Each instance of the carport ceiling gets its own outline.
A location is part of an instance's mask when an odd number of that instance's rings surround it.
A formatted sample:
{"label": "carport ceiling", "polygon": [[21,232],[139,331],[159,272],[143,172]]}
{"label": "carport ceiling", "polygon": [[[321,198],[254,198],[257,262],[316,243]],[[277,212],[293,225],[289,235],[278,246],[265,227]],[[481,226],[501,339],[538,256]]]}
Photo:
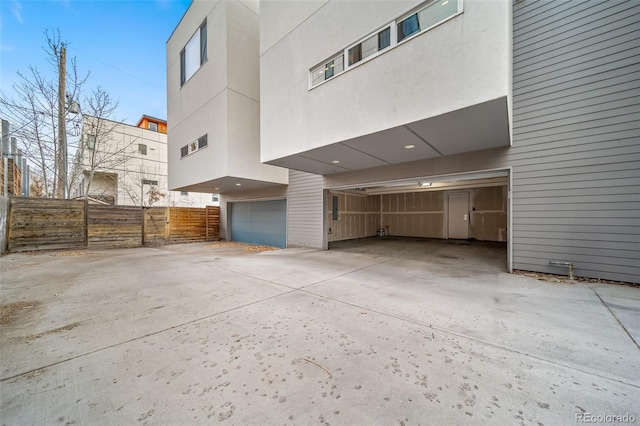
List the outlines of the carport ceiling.
{"label": "carport ceiling", "polygon": [[276,183],[229,176],[219,178],[207,181],[196,184],[178,188],[172,188],[172,190],[179,191],[184,191],[208,193],[218,193],[222,194],[249,190],[259,190],[271,187],[278,186],[282,187],[284,185]]}
{"label": "carport ceiling", "polygon": [[498,171],[475,175],[454,176],[435,178],[423,178],[399,181],[395,182],[374,184],[353,188],[348,188],[332,189],[331,192],[341,192],[350,193],[356,195],[373,195],[416,192],[437,191],[465,189],[485,187],[504,186],[508,185],[508,173],[505,171]]}
{"label": "carport ceiling", "polygon": [[504,97],[498,99],[375,133],[339,142],[290,156],[266,162],[269,164],[324,175],[444,156],[510,145],[507,106],[507,101]]}

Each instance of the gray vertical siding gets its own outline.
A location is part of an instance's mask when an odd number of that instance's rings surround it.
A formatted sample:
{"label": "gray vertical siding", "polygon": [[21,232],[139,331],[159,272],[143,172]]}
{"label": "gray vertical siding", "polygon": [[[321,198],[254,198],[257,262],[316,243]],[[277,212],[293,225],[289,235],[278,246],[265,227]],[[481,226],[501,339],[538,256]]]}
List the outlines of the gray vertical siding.
{"label": "gray vertical siding", "polygon": [[291,170],[289,179],[290,183],[288,190],[288,242],[289,246],[305,246],[317,248],[323,248],[323,177],[319,175]]}
{"label": "gray vertical siding", "polygon": [[534,2],[525,0],[514,4],[513,129],[514,136],[510,159],[513,169],[513,238],[514,268],[547,272],[562,272],[548,265],[550,259],[571,261],[576,265],[576,275],[639,282],[640,275],[640,120],[640,3],[636,1],[618,2]]}

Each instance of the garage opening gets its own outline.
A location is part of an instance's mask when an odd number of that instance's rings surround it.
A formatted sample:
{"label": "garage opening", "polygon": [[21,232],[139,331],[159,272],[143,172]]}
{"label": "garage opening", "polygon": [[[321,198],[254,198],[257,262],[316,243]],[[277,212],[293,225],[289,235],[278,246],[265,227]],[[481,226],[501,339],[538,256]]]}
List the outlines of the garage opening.
{"label": "garage opening", "polygon": [[230,239],[233,241],[277,247],[282,248],[286,248],[286,199],[273,200],[229,203]]}
{"label": "garage opening", "polygon": [[406,180],[348,188],[339,188],[328,190],[326,214],[327,234],[327,245],[330,250],[344,250],[419,260],[431,256],[454,260],[475,261],[498,265],[501,270],[509,270],[507,247],[509,215],[509,180],[508,171],[496,171],[483,173],[444,177]]}

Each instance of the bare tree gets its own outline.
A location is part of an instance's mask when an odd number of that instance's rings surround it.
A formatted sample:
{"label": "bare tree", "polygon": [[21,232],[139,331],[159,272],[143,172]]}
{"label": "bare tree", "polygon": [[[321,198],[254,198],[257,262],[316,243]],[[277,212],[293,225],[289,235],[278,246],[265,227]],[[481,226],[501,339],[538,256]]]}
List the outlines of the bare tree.
{"label": "bare tree", "polygon": [[[24,155],[35,167],[32,173],[39,178],[43,196],[53,197],[62,192],[59,186],[59,173],[64,159],[60,155],[60,149],[58,117],[62,113],[67,129],[71,130],[68,135],[72,141],[77,117],[67,106],[62,112],[58,100],[58,72],[63,50],[68,43],[61,40],[59,31],[51,32],[45,29],[44,34],[47,45],[43,48],[52,67],[53,72],[45,73],[33,66],[29,66],[26,72],[18,71],[19,80],[13,84],[13,97],[0,90],[0,114],[11,123],[14,130],[10,134],[18,140]],[[68,100],[72,101],[78,97],[90,74],[80,75],[78,71],[76,57],[71,59],[71,66],[66,67],[65,80]]]}
{"label": "bare tree", "polygon": [[118,175],[118,184],[126,196],[131,200],[134,205],[147,206],[152,206],[168,195],[164,192],[159,188],[166,188],[166,181],[155,167],[140,165],[136,167],[132,165],[128,165],[126,169],[122,173]]}
{"label": "bare tree", "polygon": [[122,124],[111,119],[118,105],[103,88],[98,87],[85,100],[83,108],[83,121],[81,142],[76,155],[70,179],[70,187],[77,186],[80,179],[84,179],[82,196],[87,197],[92,193],[92,185],[97,174],[121,174],[121,170],[126,170],[127,163],[131,157],[135,155],[135,143],[137,139],[126,135],[122,128]]}

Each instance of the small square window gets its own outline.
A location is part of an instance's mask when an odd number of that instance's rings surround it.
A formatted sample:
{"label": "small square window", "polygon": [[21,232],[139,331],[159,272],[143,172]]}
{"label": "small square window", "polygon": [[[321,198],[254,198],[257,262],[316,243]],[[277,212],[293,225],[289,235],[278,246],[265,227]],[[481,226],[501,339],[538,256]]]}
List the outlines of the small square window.
{"label": "small square window", "polygon": [[145,144],[138,144],[138,152],[143,155],[147,155],[147,145]]}
{"label": "small square window", "polygon": [[217,194],[212,194],[212,202],[218,202],[219,200],[219,195]]}
{"label": "small square window", "polygon": [[86,141],[88,149],[93,150],[95,149],[96,140],[96,136],[94,135],[87,135],[87,141]]}
{"label": "small square window", "polygon": [[154,131],[158,132],[158,124],[154,122],[148,122],[148,129]]}
{"label": "small square window", "polygon": [[185,157],[186,156],[189,154],[188,147],[188,146],[184,145],[186,146],[181,147],[181,157]]}

